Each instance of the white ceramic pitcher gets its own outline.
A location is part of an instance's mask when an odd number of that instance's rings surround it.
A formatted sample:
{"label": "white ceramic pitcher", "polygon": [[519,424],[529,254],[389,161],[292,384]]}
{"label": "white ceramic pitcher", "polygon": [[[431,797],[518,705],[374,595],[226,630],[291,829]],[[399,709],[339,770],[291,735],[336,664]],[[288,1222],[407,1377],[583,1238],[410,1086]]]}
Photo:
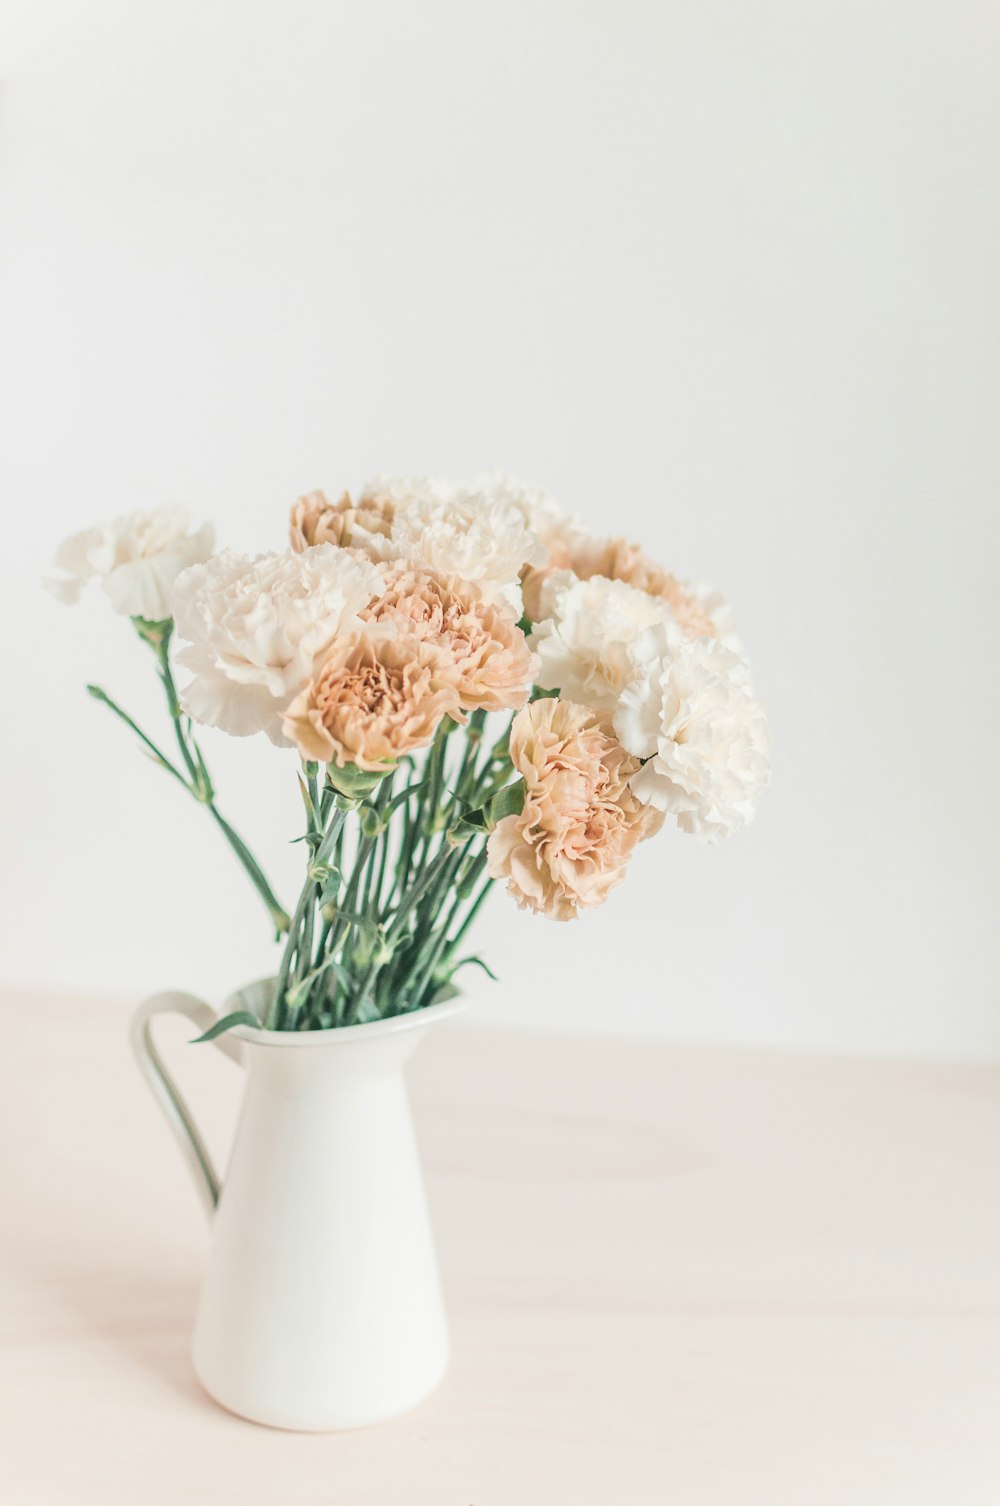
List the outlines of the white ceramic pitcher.
{"label": "white ceramic pitcher", "polygon": [[[417,1404],[436,1386],[446,1368],[449,1345],[435,1253],[403,1073],[404,1064],[432,1025],[457,1013],[465,1003],[457,998],[387,1020],[326,1031],[280,1032],[241,1026],[217,1038],[213,1044],[248,1071],[245,1094],[225,1183],[221,1187],[197,1127],[152,1042],[151,1023],[160,1012],[180,1012],[204,1031],[218,1019],[209,1006],[191,995],[168,991],[145,1001],[132,1018],[132,1040],[136,1055],[185,1153],[213,1219],[212,1247],[195,1323],[193,1354],[197,1375],[212,1398],[244,1418],[284,1428],[316,1431],[351,1428],[389,1418]],[[228,1001],[224,1012],[248,1007],[260,1017],[272,983],[255,984]]]}

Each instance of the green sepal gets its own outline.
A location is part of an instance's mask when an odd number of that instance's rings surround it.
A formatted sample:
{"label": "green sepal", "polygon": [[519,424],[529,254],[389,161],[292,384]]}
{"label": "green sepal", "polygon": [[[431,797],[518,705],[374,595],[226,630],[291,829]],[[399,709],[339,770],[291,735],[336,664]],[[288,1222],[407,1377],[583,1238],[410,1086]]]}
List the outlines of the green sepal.
{"label": "green sepal", "polygon": [[152,620],[137,616],[132,616],[131,620],[139,637],[158,653],[165,649],[172,634],[174,625],[172,617],[160,620]]}
{"label": "green sepal", "polygon": [[328,786],[351,802],[357,802],[367,799],[384,779],[393,773],[395,764],[388,764],[380,771],[365,771],[350,763],[341,768],[333,763],[326,765],[326,782]]}
{"label": "green sepal", "polygon": [[357,810],[358,822],[363,837],[376,838],[383,830],[383,822],[382,815],[376,807],[367,800],[358,805]]}

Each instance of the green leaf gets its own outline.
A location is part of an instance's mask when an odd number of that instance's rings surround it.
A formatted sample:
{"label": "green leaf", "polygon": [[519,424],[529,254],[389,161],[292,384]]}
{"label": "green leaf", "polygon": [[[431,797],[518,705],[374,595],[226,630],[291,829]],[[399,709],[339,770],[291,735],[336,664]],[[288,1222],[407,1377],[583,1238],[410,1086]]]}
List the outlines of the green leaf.
{"label": "green leaf", "polygon": [[371,994],[367,993],[352,1014],[352,1024],[363,1024],[372,1022],[381,1018],[377,1004]]}
{"label": "green leaf", "polygon": [[212,1041],[225,1032],[240,1025],[248,1025],[255,1028],[261,1028],[261,1021],[248,1010],[239,1010],[230,1013],[219,1020],[200,1036],[194,1039],[191,1043],[195,1044]]}
{"label": "green leaf", "polygon": [[331,918],[344,918],[351,924],[369,928],[374,930],[378,928],[377,920],[371,915],[367,915],[345,909],[339,906],[333,905],[332,908],[334,913]]}
{"label": "green leaf", "polygon": [[343,881],[343,875],[336,867],[330,867],[318,901],[321,911],[332,906],[336,908],[337,900],[340,893]]}
{"label": "green leaf", "polygon": [[309,973],[287,993],[286,1000],[290,1008],[297,1010],[306,1002],[313,984],[326,971],[332,972],[342,986],[348,986],[350,981],[346,972],[333,957],[327,957],[320,965]]}
{"label": "green leaf", "polygon": [[507,785],[476,809],[464,812],[457,824],[460,830],[491,832],[499,822],[507,816],[519,814],[523,807],[526,790],[524,779],[518,779],[514,783]]}
{"label": "green leaf", "polygon": [[306,781],[300,773],[297,777],[301,795],[313,830],[306,836],[316,836],[315,828],[319,825],[316,809]]}
{"label": "green leaf", "polygon": [[523,808],[526,791],[526,785],[522,778],[514,783],[504,787],[490,800],[487,807],[488,823],[491,829],[507,816],[519,814]]}
{"label": "green leaf", "polygon": [[460,960],[451,970],[450,976],[452,979],[461,967],[468,965],[475,965],[482,969],[492,981],[499,982],[497,975],[490,968],[483,959],[477,956],[471,955]]}
{"label": "green leaf", "polygon": [[404,803],[409,797],[424,789],[427,784],[428,780],[422,780],[418,783],[408,786],[397,793],[384,807],[383,816],[386,823],[397,807]]}

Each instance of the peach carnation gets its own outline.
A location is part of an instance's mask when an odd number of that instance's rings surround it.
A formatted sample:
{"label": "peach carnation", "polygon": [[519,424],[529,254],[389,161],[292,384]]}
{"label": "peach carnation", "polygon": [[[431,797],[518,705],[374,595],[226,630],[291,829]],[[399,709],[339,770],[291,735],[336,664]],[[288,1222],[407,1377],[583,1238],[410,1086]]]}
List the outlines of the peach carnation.
{"label": "peach carnation", "polygon": [[510,759],[525,783],[524,804],[519,814],[503,817],[488,839],[488,868],[493,878],[504,878],[518,905],[557,920],[574,919],[580,909],[600,905],[625,874],[625,864],[638,842],[658,830],[663,818],[639,802],[628,784],[641,765],[616,740],[609,716],[573,702],[549,697],[525,707],[514,720],[510,740]]}
{"label": "peach carnation", "polygon": [[528,571],[522,583],[526,612],[534,622],[544,615],[544,588],[553,571],[569,569],[583,581],[598,577],[619,581],[667,602],[684,636],[689,639],[701,637],[724,638],[732,646],[727,604],[720,593],[701,590],[681,581],[654,561],[637,545],[623,538],[593,538],[577,529],[547,540],[550,558],[546,569]]}
{"label": "peach carnation", "polygon": [[356,505],[346,491],[336,503],[331,503],[322,491],[314,491],[299,498],[292,507],[290,519],[290,539],[293,550],[300,552],[316,544],[329,543],[343,547],[359,547],[367,550],[373,539],[389,537],[395,508],[391,499],[368,497]]}
{"label": "peach carnation", "polygon": [[438,680],[453,687],[462,711],[481,709],[488,711],[515,710],[524,705],[529,695],[537,662],[511,610],[502,604],[487,602],[460,581],[424,570],[388,567],[385,571],[386,591],[369,604],[362,616],[375,622],[398,625],[427,645],[435,655]]}
{"label": "peach carnation", "polygon": [[457,710],[456,692],[437,675],[437,659],[431,647],[417,639],[373,630],[335,642],[315,676],[288,707],[283,720],[283,732],[305,758],[344,767],[347,763],[370,772],[381,772],[405,754],[429,744],[443,716]]}

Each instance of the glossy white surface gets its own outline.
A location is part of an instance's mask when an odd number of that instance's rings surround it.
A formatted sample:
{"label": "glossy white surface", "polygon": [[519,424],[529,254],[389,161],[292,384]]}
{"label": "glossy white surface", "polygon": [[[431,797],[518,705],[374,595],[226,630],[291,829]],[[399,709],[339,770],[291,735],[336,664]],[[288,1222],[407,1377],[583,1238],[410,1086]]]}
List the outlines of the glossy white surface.
{"label": "glossy white surface", "polygon": [[[346,1434],[292,1434],[246,1424],[207,1399],[190,1365],[191,1331],[210,1233],[179,1158],[128,1055],[125,1009],[34,996],[0,1005],[0,1210],[0,1502],[12,1506],[665,1506],[996,1506],[1000,1483],[1000,1069],[518,1035],[459,1021],[436,1030],[411,1064],[410,1083],[452,1323],[453,1363],[431,1400],[392,1422]],[[186,1048],[189,1024],[163,1021],[166,1056],[184,1078],[218,1164],[223,1164],[244,1081],[237,1067]]]}

